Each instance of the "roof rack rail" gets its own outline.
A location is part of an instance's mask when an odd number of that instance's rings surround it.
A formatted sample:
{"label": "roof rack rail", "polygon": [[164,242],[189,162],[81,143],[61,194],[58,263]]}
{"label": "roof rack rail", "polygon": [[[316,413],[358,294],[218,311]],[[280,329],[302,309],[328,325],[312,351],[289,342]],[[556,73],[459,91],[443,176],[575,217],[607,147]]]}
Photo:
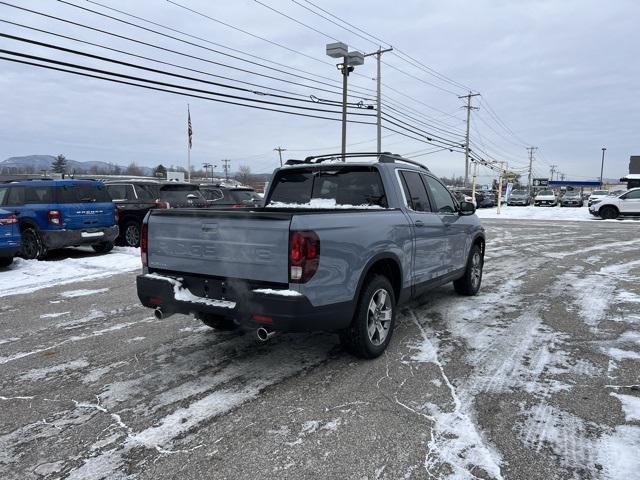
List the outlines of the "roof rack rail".
{"label": "roof rack rail", "polygon": [[[400,155],[389,152],[353,152],[344,154],[344,158],[353,158],[376,157],[380,163],[387,163],[404,162],[429,171],[428,167],[418,162],[405,158]],[[326,161],[342,159],[342,153],[333,153],[331,154],[327,154],[307,157],[303,160],[294,159],[290,159],[286,161],[285,165],[317,164]]]}

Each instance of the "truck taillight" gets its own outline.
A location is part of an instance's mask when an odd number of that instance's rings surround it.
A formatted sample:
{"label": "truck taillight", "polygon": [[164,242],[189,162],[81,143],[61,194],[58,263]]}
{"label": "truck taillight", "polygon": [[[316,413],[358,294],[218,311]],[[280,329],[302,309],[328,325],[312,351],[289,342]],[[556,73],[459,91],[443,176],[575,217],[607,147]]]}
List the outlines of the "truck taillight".
{"label": "truck taillight", "polygon": [[9,216],[2,218],[0,218],[0,225],[7,225],[16,224],[18,223],[18,219],[16,215],[9,215]]}
{"label": "truck taillight", "polygon": [[48,218],[48,222],[55,225],[60,225],[61,221],[61,215],[59,210],[48,210],[47,216]]}
{"label": "truck taillight", "polygon": [[117,207],[118,206],[114,206],[114,216],[115,224],[118,224],[119,222],[119,211]]}
{"label": "truck taillight", "polygon": [[320,256],[320,242],[319,238],[315,232],[310,230],[306,231],[294,231],[290,232],[289,247],[289,281],[292,283],[304,283],[311,279],[316,272],[318,268]]}
{"label": "truck taillight", "polygon": [[168,202],[166,202],[159,200],[155,200],[156,208],[163,209],[168,209],[170,206]]}
{"label": "truck taillight", "polygon": [[148,256],[147,252],[148,248],[148,225],[145,221],[142,225],[141,232],[140,244],[141,258],[143,266],[147,266],[148,262]]}

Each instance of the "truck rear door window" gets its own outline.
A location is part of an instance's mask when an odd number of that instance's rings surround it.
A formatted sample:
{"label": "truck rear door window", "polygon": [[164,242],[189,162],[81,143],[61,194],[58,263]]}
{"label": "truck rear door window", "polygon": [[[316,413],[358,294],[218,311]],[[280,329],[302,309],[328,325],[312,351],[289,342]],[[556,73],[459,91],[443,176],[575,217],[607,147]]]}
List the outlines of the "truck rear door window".
{"label": "truck rear door window", "polygon": [[303,170],[281,171],[275,181],[276,182],[270,196],[269,203],[298,204],[307,204],[316,199],[334,200],[336,205],[373,206],[387,207],[387,201],[380,175],[377,170],[369,167],[351,167],[332,170]]}
{"label": "truck rear door window", "polygon": [[407,171],[401,171],[400,174],[403,180],[403,186],[406,196],[408,192],[407,204],[408,207],[415,211],[424,212],[430,212],[431,210],[429,199],[427,191],[419,173]]}

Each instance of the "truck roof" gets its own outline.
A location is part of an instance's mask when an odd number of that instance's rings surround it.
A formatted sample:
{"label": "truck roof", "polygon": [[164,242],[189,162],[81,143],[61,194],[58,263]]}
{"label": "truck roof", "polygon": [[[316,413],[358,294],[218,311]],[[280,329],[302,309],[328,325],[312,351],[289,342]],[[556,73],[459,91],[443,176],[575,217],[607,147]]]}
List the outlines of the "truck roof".
{"label": "truck roof", "polygon": [[102,185],[104,183],[96,180],[88,179],[25,179],[21,180],[14,180],[4,183],[4,185],[43,186],[72,186],[80,184],[97,184]]}

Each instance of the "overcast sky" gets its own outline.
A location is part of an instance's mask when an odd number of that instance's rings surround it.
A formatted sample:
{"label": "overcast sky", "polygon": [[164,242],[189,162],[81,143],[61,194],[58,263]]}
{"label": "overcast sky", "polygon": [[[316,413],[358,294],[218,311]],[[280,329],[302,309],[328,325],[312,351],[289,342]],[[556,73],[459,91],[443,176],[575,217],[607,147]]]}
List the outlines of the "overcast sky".
{"label": "overcast sky", "polygon": [[[639,112],[640,46],[640,3],[633,0],[581,1],[357,1],[313,0],[318,5],[400,49],[440,73],[482,94],[473,103],[481,108],[472,115],[472,141],[493,158],[507,161],[522,172],[528,164],[525,145],[539,146],[534,169],[536,176],[548,176],[549,164],[556,164],[566,176],[580,179],[599,176],[601,148],[607,146],[605,176],[616,178],[627,172],[629,155],[640,154]],[[256,172],[268,172],[278,164],[275,146],[287,147],[286,158],[340,150],[340,123],[256,110],[101,81],[2,61],[0,69],[0,160],[13,156],[62,153],[75,160],[101,160],[125,165],[133,161],[142,165],[186,165],[186,114],[189,101],[194,132],[192,165],[232,158],[232,170],[244,164]],[[355,48],[374,50],[376,45],[320,18],[298,4],[314,8],[303,0],[260,0],[268,5],[320,31],[312,31],[253,1],[180,0],[189,7],[314,58],[312,59],[232,29],[161,0],[101,0],[106,4],[158,23],[293,68],[303,70],[339,89],[340,74],[324,52],[325,44],[335,37]],[[52,0],[13,0],[15,4],[209,60],[207,62],[159,50],[0,5],[0,18],[210,73],[302,95],[338,100],[340,96],[245,73],[209,62],[217,62],[307,84],[322,86],[135,28]],[[384,54],[383,82],[396,91],[383,88],[384,99],[411,107],[413,117],[457,134],[464,130],[463,102],[456,97],[466,91],[412,66],[393,54]],[[1,48],[232,94],[229,90],[112,65],[2,38]],[[0,31],[129,61],[131,57],[3,23]],[[464,154],[445,152],[418,157],[440,175],[464,174]],[[374,150],[375,125],[348,125],[349,150]],[[431,149],[429,145],[384,131],[383,149],[403,154]],[[357,89],[375,89],[375,62],[370,58],[348,78]],[[134,62],[233,85],[239,84],[140,60]],[[106,9],[82,0],[68,1],[106,13]],[[417,127],[447,137],[455,137],[404,118]],[[192,39],[195,43],[232,54],[226,49]],[[490,107],[514,134],[503,128],[490,112]],[[429,86],[431,82],[451,92]]]}

